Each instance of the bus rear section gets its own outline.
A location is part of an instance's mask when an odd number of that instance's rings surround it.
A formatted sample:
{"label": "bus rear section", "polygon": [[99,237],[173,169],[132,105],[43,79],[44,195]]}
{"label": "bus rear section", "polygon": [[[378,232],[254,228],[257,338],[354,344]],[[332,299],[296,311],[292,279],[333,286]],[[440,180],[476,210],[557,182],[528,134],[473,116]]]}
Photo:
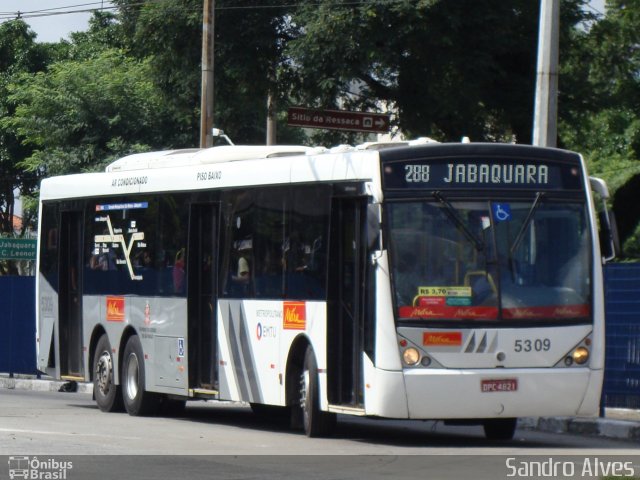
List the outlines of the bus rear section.
{"label": "bus rear section", "polygon": [[[601,263],[588,180],[579,154],[521,146],[471,145],[441,146],[380,152],[384,195],[384,220],[392,307],[386,313],[394,318],[397,350],[402,364],[402,380],[406,393],[406,417],[411,418],[435,418],[461,422],[475,420],[484,424],[487,435],[497,438],[511,438],[517,417],[552,415],[597,415],[603,374],[604,318]],[[384,355],[378,355],[378,369],[384,361]],[[383,374],[393,385],[392,374]],[[378,323],[385,314],[378,310]]]}

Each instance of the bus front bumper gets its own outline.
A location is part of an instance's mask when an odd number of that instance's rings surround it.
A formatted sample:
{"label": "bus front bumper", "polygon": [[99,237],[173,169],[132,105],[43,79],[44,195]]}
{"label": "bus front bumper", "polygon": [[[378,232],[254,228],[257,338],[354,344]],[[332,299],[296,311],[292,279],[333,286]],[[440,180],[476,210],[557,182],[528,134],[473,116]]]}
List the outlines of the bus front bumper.
{"label": "bus front bumper", "polygon": [[399,372],[376,370],[377,388],[373,388],[367,401],[366,414],[390,418],[431,419],[469,419],[556,416],[597,416],[599,409],[603,371],[586,368],[540,368],[536,369],[477,369],[458,370],[436,369],[409,369]]}
{"label": "bus front bumper", "polygon": [[598,414],[603,371],[584,368],[544,369],[436,370],[404,370],[404,376],[409,418],[415,419],[436,418],[449,419],[546,416],[593,416]]}

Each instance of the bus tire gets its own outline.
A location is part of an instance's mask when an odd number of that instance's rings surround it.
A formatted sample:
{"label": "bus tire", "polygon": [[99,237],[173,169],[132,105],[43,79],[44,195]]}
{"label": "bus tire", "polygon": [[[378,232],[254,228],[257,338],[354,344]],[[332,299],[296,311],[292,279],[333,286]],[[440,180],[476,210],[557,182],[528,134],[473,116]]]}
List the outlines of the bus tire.
{"label": "bus tire", "polygon": [[123,410],[123,401],[120,387],[114,383],[114,363],[110,343],[106,333],[101,336],[97,342],[92,365],[93,369],[93,390],[96,403],[101,411],[106,412],[114,412]]}
{"label": "bus tire", "polygon": [[504,419],[493,419],[485,421],[483,425],[486,438],[490,440],[511,440],[514,436],[517,424],[517,418],[506,418]]}
{"label": "bus tire", "polygon": [[318,437],[330,435],[336,423],[336,416],[334,413],[324,412],[320,409],[319,403],[319,390],[318,385],[319,381],[317,364],[312,347],[308,347],[305,356],[302,372],[300,378],[300,404],[302,411],[302,421],[305,434],[309,437]]}
{"label": "bus tire", "polygon": [[145,376],[144,357],[141,343],[137,335],[133,335],[128,340],[126,344],[123,357],[122,374],[122,395],[126,411],[133,416],[142,416],[151,415],[157,413],[160,403],[160,397],[156,394],[145,391]]}

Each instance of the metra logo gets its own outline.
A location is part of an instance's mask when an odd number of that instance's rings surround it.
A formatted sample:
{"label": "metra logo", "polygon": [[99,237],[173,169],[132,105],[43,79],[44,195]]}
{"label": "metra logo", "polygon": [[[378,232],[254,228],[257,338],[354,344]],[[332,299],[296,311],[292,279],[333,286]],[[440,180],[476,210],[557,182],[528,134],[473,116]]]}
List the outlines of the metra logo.
{"label": "metra logo", "polygon": [[306,327],[306,307],[305,302],[284,302],[283,307],[283,328],[290,330],[304,330]]}
{"label": "metra logo", "polygon": [[423,332],[423,345],[428,346],[462,346],[462,332]]}
{"label": "metra logo", "polygon": [[109,321],[116,321],[121,322],[125,320],[125,301],[124,297],[113,297],[109,296],[106,300],[106,319]]}

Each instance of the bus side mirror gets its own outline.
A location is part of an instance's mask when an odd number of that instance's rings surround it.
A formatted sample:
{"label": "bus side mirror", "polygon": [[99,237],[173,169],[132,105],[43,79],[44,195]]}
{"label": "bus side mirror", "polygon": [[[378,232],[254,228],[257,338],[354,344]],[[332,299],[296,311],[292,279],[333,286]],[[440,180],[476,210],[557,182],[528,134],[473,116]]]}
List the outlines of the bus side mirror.
{"label": "bus side mirror", "polygon": [[604,209],[598,213],[599,221],[599,237],[601,248],[601,253],[606,263],[607,262],[613,260],[615,257],[620,255],[621,251],[620,244],[615,217],[612,210],[608,209]]}
{"label": "bus side mirror", "polygon": [[609,192],[606,183],[602,179],[595,177],[589,177],[592,190],[599,195],[602,201],[602,208],[598,211],[599,229],[599,236],[601,252],[604,262],[612,261],[620,253],[620,245],[616,222],[612,211],[607,208],[606,202],[609,197]]}

